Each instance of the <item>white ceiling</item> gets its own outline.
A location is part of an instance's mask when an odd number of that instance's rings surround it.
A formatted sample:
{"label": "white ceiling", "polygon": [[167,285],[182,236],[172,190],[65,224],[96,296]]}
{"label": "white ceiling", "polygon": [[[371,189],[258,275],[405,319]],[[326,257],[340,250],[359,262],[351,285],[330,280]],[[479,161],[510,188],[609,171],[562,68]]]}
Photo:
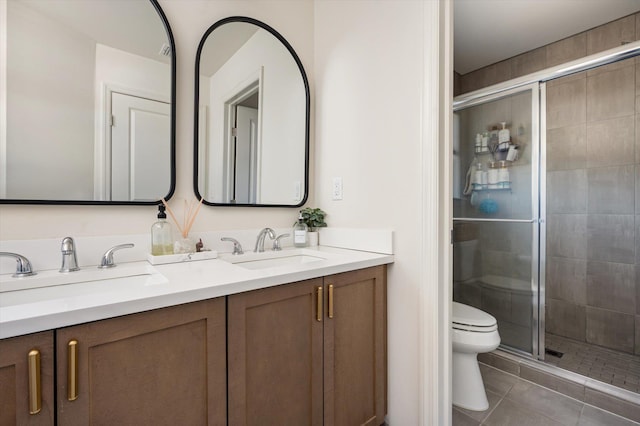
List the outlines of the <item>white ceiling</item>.
{"label": "white ceiling", "polygon": [[457,73],[463,74],[503,60],[631,14],[640,11],[640,0],[454,0],[454,68]]}

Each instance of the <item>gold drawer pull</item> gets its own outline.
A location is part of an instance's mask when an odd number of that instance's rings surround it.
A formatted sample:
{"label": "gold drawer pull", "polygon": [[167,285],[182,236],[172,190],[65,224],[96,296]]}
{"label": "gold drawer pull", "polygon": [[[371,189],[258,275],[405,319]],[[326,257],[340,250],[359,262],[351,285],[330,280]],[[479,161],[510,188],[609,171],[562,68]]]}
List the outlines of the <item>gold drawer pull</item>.
{"label": "gold drawer pull", "polygon": [[322,321],[323,310],[322,291],[322,287],[317,287],[317,321],[320,322]]}
{"label": "gold drawer pull", "polygon": [[34,349],[29,352],[28,356],[29,400],[29,411],[31,415],[38,414],[41,410],[41,374],[40,351],[36,349]]}
{"label": "gold drawer pull", "polygon": [[334,287],[333,285],[329,285],[328,290],[328,295],[329,299],[328,304],[328,310],[329,310],[328,314],[330,319],[333,319],[334,315],[334,303],[333,299],[334,295]]}
{"label": "gold drawer pull", "polygon": [[74,339],[68,342],[68,384],[67,394],[69,401],[75,401],[78,397],[78,341]]}

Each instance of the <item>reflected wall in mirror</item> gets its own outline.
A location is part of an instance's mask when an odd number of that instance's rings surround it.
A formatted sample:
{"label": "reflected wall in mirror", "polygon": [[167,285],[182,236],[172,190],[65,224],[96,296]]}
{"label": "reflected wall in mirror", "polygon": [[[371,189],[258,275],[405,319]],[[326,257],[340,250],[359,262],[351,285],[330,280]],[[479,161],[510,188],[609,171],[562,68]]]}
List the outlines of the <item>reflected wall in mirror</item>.
{"label": "reflected wall in mirror", "polygon": [[175,73],[174,42],[167,20],[156,0],[2,0],[0,4],[0,203],[83,204],[153,204],[172,195],[175,182]]}
{"label": "reflected wall in mirror", "polygon": [[232,17],[216,22],[204,35],[199,46],[196,60],[194,185],[197,198],[203,197],[205,203],[211,205],[300,207],[306,201],[308,193],[309,133],[309,87],[304,69],[294,50],[282,36],[266,24],[247,17]]}

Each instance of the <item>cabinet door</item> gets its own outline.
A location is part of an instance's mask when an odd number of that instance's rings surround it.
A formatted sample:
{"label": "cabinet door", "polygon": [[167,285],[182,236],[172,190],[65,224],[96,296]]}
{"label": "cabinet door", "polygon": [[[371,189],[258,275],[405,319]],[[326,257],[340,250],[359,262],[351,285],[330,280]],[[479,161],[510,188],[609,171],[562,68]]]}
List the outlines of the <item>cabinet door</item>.
{"label": "cabinet door", "polygon": [[228,319],[229,425],[237,426],[252,425],[322,425],[322,344],[322,278],[228,296]]}
{"label": "cabinet door", "polygon": [[225,302],[223,297],[65,328],[57,331],[58,423],[62,425],[226,425],[226,399]]}
{"label": "cabinet door", "polygon": [[0,341],[0,425],[54,425],[53,346],[53,330],[34,334],[5,339]]}
{"label": "cabinet door", "polygon": [[327,426],[380,425],[384,423],[386,390],[386,268],[381,266],[330,276],[324,279],[327,296],[327,309],[324,330],[325,345],[324,352],[324,419]]}

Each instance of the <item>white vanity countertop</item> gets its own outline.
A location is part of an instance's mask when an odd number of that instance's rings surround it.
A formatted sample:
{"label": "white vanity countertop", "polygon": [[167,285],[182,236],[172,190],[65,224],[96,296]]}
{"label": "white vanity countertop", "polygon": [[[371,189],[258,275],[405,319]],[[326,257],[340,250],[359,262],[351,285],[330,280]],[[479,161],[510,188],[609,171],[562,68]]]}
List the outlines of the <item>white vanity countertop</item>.
{"label": "white vanity countertop", "polygon": [[[392,263],[394,259],[393,255],[321,246],[303,249],[308,254],[316,253],[324,259],[310,263],[296,264],[251,270],[221,259],[214,259],[152,266],[145,261],[122,264],[131,267],[145,266],[148,274],[131,277],[123,280],[114,279],[61,285],[0,293],[0,338],[11,337],[170,306],[212,298],[375,266]],[[244,259],[251,260],[254,254],[248,253]]]}

